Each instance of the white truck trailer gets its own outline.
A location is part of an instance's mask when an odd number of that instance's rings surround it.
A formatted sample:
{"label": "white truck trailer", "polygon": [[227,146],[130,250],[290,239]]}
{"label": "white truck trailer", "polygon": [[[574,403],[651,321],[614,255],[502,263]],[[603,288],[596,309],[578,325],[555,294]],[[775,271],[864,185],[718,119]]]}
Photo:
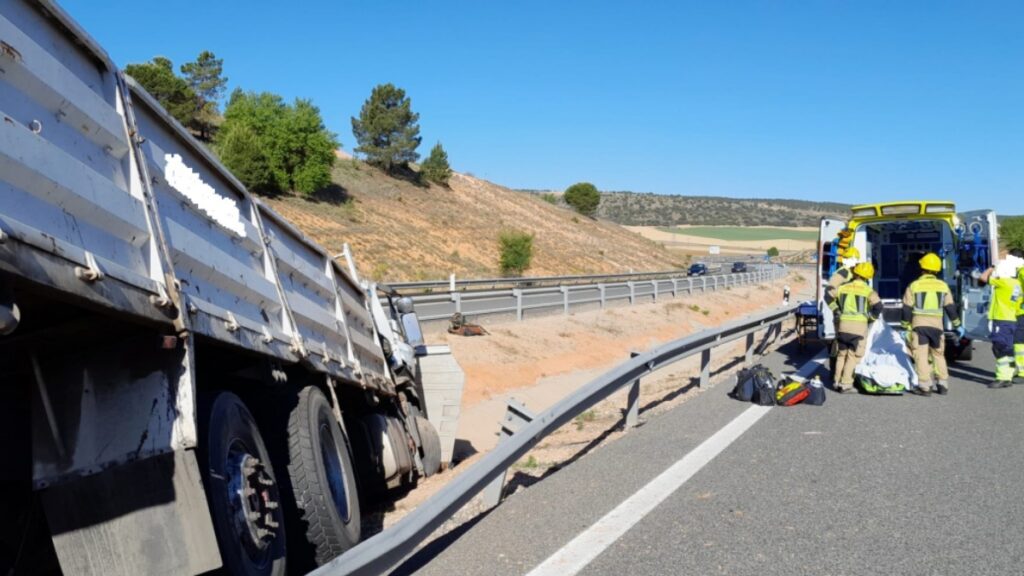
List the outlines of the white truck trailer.
{"label": "white truck trailer", "polygon": [[[0,1],[0,395],[0,574],[197,574],[219,568],[231,575],[299,573],[333,558],[360,539],[360,502],[437,471],[442,459],[437,431],[428,421],[425,378],[413,348],[425,355],[418,328],[410,302],[389,298],[380,306],[374,290],[359,282],[353,261],[340,262],[259,201],[143,89],[119,71],[104,50],[57,5],[49,0]],[[451,379],[458,369],[448,357],[425,362]]]}

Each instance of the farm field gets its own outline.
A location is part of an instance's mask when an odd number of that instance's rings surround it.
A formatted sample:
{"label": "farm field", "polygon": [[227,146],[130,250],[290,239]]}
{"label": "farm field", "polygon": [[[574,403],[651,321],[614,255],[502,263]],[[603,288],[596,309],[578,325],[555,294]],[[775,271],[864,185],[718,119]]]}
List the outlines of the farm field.
{"label": "farm field", "polygon": [[817,231],[811,229],[789,228],[754,227],[712,226],[688,226],[684,227],[662,227],[658,229],[669,233],[728,241],[749,241],[782,240],[813,241],[817,236]]}
{"label": "farm field", "polygon": [[794,228],[725,226],[675,226],[671,227],[649,226],[627,226],[625,227],[678,253],[694,255],[707,255],[712,246],[717,246],[721,255],[763,255],[767,249],[774,247],[783,252],[793,252],[810,251],[815,247],[818,230],[808,227]]}

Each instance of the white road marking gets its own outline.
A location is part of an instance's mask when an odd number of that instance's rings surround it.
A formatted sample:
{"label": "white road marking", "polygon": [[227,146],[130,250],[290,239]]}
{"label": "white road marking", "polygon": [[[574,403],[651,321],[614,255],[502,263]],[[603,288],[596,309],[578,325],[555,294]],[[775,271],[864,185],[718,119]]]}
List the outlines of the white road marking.
{"label": "white road marking", "polygon": [[[679,488],[768,412],[771,407],[753,406],[746,410],[638,491],[528,573],[527,576],[570,576],[576,574]],[[797,374],[809,378],[826,357],[822,353],[802,366]]]}
{"label": "white road marking", "polygon": [[681,486],[770,410],[770,406],[752,406],[622,503],[530,572],[526,576],[567,576],[576,574]]}

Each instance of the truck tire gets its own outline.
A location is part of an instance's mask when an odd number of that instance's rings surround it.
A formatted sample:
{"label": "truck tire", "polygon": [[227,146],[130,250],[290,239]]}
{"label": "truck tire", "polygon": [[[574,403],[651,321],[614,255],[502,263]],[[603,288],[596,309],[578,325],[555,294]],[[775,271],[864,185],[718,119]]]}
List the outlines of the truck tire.
{"label": "truck tire", "polygon": [[304,569],[323,565],[359,542],[361,530],[361,520],[358,494],[348,439],[336,420],[329,401],[320,389],[310,386],[301,391],[288,419],[288,448],[289,462],[287,468],[295,505],[292,526],[293,534],[305,537],[304,546],[292,546],[292,558]]}
{"label": "truck tire", "polygon": [[252,415],[240,398],[231,392],[221,392],[201,402],[199,455],[215,531],[226,573],[232,576],[283,576],[286,572],[286,550],[284,520],[278,489],[267,450]]}
{"label": "truck tire", "polygon": [[422,449],[421,458],[424,469],[425,476],[429,477],[440,471],[442,456],[439,435],[431,423],[425,418],[417,414],[415,417],[417,428],[422,445]]}

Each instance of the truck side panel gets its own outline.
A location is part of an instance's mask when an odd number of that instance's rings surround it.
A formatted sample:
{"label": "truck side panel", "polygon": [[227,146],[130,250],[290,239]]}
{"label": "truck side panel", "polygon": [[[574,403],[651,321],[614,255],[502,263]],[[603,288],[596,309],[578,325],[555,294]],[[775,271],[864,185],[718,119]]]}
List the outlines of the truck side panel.
{"label": "truck side panel", "polygon": [[[120,105],[117,77],[108,61],[84,49],[54,28],[54,23],[26,3],[9,2],[0,16],[0,67],[4,70],[0,83],[0,237],[11,237],[4,268],[31,282],[54,288],[68,297],[84,298],[102,306],[127,308],[127,312],[167,323],[160,311],[144,304],[150,295],[160,295],[163,278],[140,189],[133,183],[128,140]],[[89,271],[108,282],[101,286],[80,279],[82,271]]]}

